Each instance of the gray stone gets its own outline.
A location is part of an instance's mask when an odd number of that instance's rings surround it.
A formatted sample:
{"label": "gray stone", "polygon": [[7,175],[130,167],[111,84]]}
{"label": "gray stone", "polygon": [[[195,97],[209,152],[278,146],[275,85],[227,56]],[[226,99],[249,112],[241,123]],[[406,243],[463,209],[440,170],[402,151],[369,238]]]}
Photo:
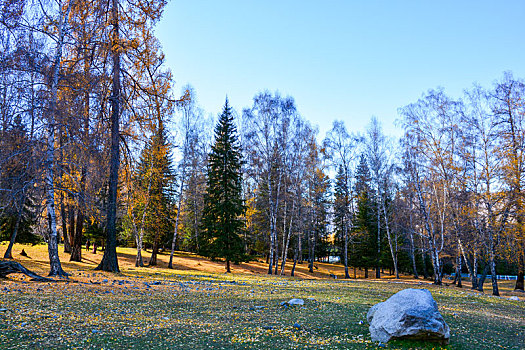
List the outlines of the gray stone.
{"label": "gray stone", "polygon": [[450,330],[438,310],[437,305],[429,291],[425,289],[405,289],[395,294],[385,301],[375,305],[368,311],[367,318],[371,335],[373,341],[387,342],[394,339],[408,339],[437,341],[443,343],[447,343],[450,336]]}
{"label": "gray stone", "polygon": [[508,299],[514,301],[519,301],[519,298],[516,296],[512,296]]}
{"label": "gray stone", "polygon": [[300,306],[304,305],[304,300],[302,299],[294,298],[290,300],[286,303],[291,306],[296,305],[300,305]]}

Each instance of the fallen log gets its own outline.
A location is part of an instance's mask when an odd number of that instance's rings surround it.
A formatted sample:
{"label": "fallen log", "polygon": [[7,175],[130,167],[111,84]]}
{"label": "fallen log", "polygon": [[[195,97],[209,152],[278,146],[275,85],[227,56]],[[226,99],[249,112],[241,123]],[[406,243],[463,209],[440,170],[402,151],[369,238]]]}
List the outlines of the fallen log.
{"label": "fallen log", "polygon": [[43,277],[29,270],[19,263],[15,261],[5,260],[0,260],[0,278],[7,278],[7,275],[15,273],[21,273],[26,275],[30,277],[35,281],[46,282],[55,282],[55,280],[49,278]]}

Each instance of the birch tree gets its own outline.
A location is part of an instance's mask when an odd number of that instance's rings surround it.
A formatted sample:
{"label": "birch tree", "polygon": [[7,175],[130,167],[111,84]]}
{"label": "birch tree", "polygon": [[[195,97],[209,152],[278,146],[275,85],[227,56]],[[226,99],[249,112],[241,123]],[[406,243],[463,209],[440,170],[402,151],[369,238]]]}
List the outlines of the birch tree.
{"label": "birch tree", "polygon": [[269,235],[270,241],[268,274],[272,274],[274,266],[277,270],[276,254],[278,247],[277,223],[283,182],[284,168],[282,162],[282,157],[286,140],[283,131],[290,122],[290,118],[296,111],[294,100],[290,97],[282,98],[277,92],[274,96],[268,92],[255,95],[252,107],[243,111],[243,129],[244,133],[243,140],[252,167],[255,171],[256,182],[263,181],[267,191],[267,213],[269,224]]}

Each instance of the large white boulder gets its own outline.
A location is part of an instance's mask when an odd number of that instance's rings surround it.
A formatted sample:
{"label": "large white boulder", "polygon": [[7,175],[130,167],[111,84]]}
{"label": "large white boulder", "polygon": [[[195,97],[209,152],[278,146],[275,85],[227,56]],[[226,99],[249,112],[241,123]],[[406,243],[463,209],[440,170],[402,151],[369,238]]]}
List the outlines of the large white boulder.
{"label": "large white boulder", "polygon": [[394,339],[411,339],[437,341],[447,344],[450,336],[450,330],[438,310],[437,305],[430,292],[425,289],[405,289],[395,294],[385,301],[375,305],[368,311],[367,318],[372,339],[375,341],[387,342]]}

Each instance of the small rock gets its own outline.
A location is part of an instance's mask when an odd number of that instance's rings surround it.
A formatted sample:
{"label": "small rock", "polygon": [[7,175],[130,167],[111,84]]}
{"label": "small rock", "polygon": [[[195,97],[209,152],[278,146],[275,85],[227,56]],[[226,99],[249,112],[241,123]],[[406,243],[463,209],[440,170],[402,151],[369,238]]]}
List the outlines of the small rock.
{"label": "small rock", "polygon": [[365,323],[361,320],[361,322],[360,320],[358,324],[361,325]]}
{"label": "small rock", "polygon": [[296,322],[295,324],[294,322],[293,328],[297,330],[301,330],[302,326],[300,324]]}
{"label": "small rock", "polygon": [[0,312],[5,312],[9,310],[2,308],[1,309],[0,307]]}
{"label": "small rock", "polygon": [[101,331],[94,329],[92,331],[93,334],[98,333]]}
{"label": "small rock", "polygon": [[302,299],[296,298],[294,298],[290,300],[286,303],[291,306],[295,305],[299,305],[300,306],[304,305],[304,300]]}
{"label": "small rock", "polygon": [[22,327],[23,327],[27,325],[27,322],[24,322],[19,325]]}
{"label": "small rock", "polygon": [[263,326],[262,328],[265,330],[273,330],[273,327],[271,326]]}
{"label": "small rock", "polygon": [[516,296],[512,296],[508,299],[514,301],[519,301],[519,298]]}

